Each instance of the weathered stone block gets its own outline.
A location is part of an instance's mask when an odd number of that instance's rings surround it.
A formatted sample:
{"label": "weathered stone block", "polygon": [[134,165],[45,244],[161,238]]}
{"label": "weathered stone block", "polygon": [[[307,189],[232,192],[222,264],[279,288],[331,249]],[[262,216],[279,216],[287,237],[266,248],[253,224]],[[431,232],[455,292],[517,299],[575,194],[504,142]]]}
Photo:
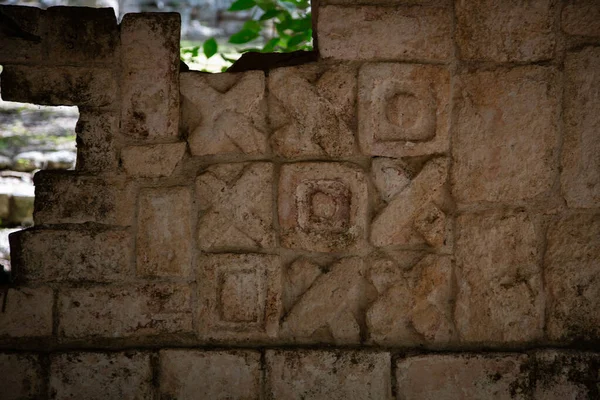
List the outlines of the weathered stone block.
{"label": "weathered stone block", "polygon": [[341,352],[325,351],[290,351],[266,350],[266,400],[300,398],[308,400],[317,399],[343,400],[348,399],[375,399],[388,400],[392,398],[390,377],[391,371],[391,362],[389,353],[366,353],[354,351]]}
{"label": "weathered stone block", "polygon": [[[52,311],[54,300],[53,292],[50,288],[44,287],[32,288],[21,287],[10,289],[6,305],[6,311],[0,314],[0,337],[4,336],[13,337],[35,337],[50,336],[52,333]],[[0,305],[4,300],[4,291],[0,295]]]}
{"label": "weathered stone block", "polygon": [[[33,7],[10,5],[0,5],[0,12],[2,15],[3,26],[8,27],[0,32],[0,64],[7,64],[27,62],[37,62],[41,60],[43,52],[43,47],[41,34],[43,10]],[[9,26],[13,27],[12,31]]]}
{"label": "weathered stone block", "polygon": [[71,338],[96,337],[107,337],[111,338],[120,337],[143,336],[178,333],[191,333],[192,326],[191,293],[188,285],[178,284],[159,283],[155,284],[65,289],[59,293],[59,335]]}
{"label": "weathered stone block", "polygon": [[268,130],[266,117],[267,109],[265,94],[265,77],[262,71],[250,71],[250,72],[231,74],[210,74],[191,72],[181,74],[182,116],[181,130],[187,135],[192,155],[198,156],[220,154],[264,154],[268,152],[267,136]]}
{"label": "weathered stone block", "polygon": [[122,230],[109,230],[99,228],[95,229],[55,230],[28,229],[10,234],[12,266],[18,273],[18,281],[87,281],[106,282],[122,280],[131,275],[130,263],[133,243],[130,233]]}
{"label": "weathered stone block", "polygon": [[281,269],[278,256],[253,254],[215,254],[202,256],[199,261],[198,281],[199,287],[198,292],[200,308],[198,314],[200,321],[198,325],[202,337],[218,340],[253,341],[278,337],[278,323],[281,312]]}
{"label": "weathered stone block", "polygon": [[111,63],[115,55],[115,51],[118,47],[119,38],[117,21],[114,10],[110,8],[68,7],[48,7],[45,17],[48,21],[46,34],[50,61],[59,64],[88,64],[98,62]]}
{"label": "weathered stone block", "polygon": [[77,136],[77,156],[76,169],[79,171],[95,173],[115,170],[118,165],[118,160],[114,146],[114,137],[118,132],[119,122],[112,111],[102,111],[79,107],[80,114],[75,129]]}
{"label": "weathered stone block", "polygon": [[89,176],[85,176],[69,171],[40,171],[34,176],[35,192],[35,198],[34,221],[36,225],[49,224],[94,222],[113,225],[129,226],[133,220],[135,204],[135,195],[133,187],[122,181],[109,181]]}
{"label": "weathered stone block", "polygon": [[545,297],[542,291],[542,280],[540,268],[538,264],[538,250],[535,228],[529,216],[524,212],[495,212],[491,213],[461,215],[457,220],[456,253],[456,269],[458,289],[455,312],[456,324],[463,342],[493,343],[528,342],[541,338],[543,334]]}
{"label": "weathered stone block", "polygon": [[137,231],[137,271],[139,275],[150,276],[176,276],[187,277],[191,271],[192,233],[191,223],[192,217],[192,200],[189,188],[185,187],[169,187],[165,188],[142,189],[139,196]]}
{"label": "weathered stone block", "polygon": [[430,355],[411,357],[398,360],[396,366],[396,392],[399,398],[409,400],[459,399],[529,399],[530,382],[526,367],[529,358],[525,354],[506,354],[470,355]]}
{"label": "weathered stone block", "polygon": [[557,167],[559,99],[558,76],[555,69],[541,66],[524,66],[507,70],[479,71],[461,74],[456,102],[457,106],[456,134],[453,139],[453,194],[462,202],[488,201],[513,202],[534,197],[548,191],[553,184]]}
{"label": "weathered stone block", "polygon": [[275,153],[288,158],[307,156],[319,156],[340,157],[349,156],[355,153],[355,133],[356,73],[354,69],[344,65],[327,68],[322,65],[313,64],[296,67],[281,68],[271,71],[269,75],[269,118],[273,132],[271,142]]}
{"label": "weathered stone block", "polygon": [[111,69],[63,66],[59,67],[46,67],[15,65],[5,65],[2,73],[1,86],[2,98],[9,101],[24,102],[45,105],[74,105],[90,107],[99,107],[111,105],[116,98],[117,85]]}
{"label": "weathered stone block", "polygon": [[591,208],[600,206],[600,146],[600,98],[598,90],[600,86],[600,47],[588,47],[581,51],[568,54],[565,61],[565,72],[566,80],[564,102],[564,108],[565,134],[562,153],[562,162],[561,185],[563,194],[569,207],[578,208]]}
{"label": "weathered stone block", "polygon": [[560,351],[550,350],[535,353],[536,370],[535,389],[533,395],[533,400],[591,399],[597,398],[600,390],[598,384],[600,380],[600,357],[597,353]]}
{"label": "weathered stone block", "polygon": [[281,242],[284,247],[326,252],[357,249],[365,246],[368,202],[367,182],[362,171],[354,165],[339,163],[312,162],[308,163],[286,164],[281,167],[279,186],[279,221],[281,232]]}
{"label": "weathered stone block", "polygon": [[349,7],[335,6],[324,6],[319,9],[317,35],[321,57],[348,60],[399,60],[448,61],[453,54],[452,31],[452,19],[451,10],[445,8],[423,7],[388,7],[366,6]]}
{"label": "weathered stone block", "polygon": [[169,398],[182,400],[203,399],[229,399],[250,400],[259,399],[261,391],[261,376],[260,353],[253,351],[207,351],[185,350],[162,350],[160,354],[160,392],[163,399]]}
{"label": "weathered stone block", "polygon": [[269,163],[237,163],[213,165],[209,167],[199,175],[196,181],[196,192],[201,213],[198,224],[198,244],[200,248],[205,250],[270,248],[275,246],[275,234],[273,226],[272,190],[273,178],[273,165]]}
{"label": "weathered stone block", "polygon": [[419,344],[445,344],[455,339],[455,329],[453,321],[452,299],[453,295],[453,273],[450,257],[420,254],[417,262],[404,264],[402,258],[386,257],[374,260],[369,272],[369,277],[377,292],[377,299],[369,304],[366,314],[366,321],[369,342],[380,345],[411,346]]}
{"label": "weathered stone block", "polygon": [[172,175],[175,168],[182,159],[186,149],[186,142],[179,142],[177,143],[152,145],[144,146],[130,146],[122,149],[121,154],[122,165],[128,175],[151,178],[168,176]]}
{"label": "weathered stone block", "polygon": [[42,371],[40,363],[39,356],[33,354],[21,353],[13,354],[0,354],[0,376],[2,376],[2,400],[15,400],[44,398],[44,387]]}
{"label": "weathered stone block", "polygon": [[91,400],[110,399],[152,399],[152,372],[149,354],[132,351],[124,353],[92,353],[76,352],[59,354],[51,356],[50,377],[50,396],[54,399],[87,399]]}
{"label": "weathered stone block", "polygon": [[415,164],[411,165],[410,160],[404,161],[396,159],[380,158],[373,159],[372,170],[375,183],[383,202],[371,224],[371,242],[378,247],[397,245],[420,247],[426,246],[446,251],[449,245],[450,218],[448,214],[451,201],[447,186],[448,170],[448,159],[444,157],[438,157],[430,160],[423,165]]}
{"label": "weathered stone block", "polygon": [[586,36],[600,36],[600,4],[595,0],[565,0],[561,16],[561,26],[563,31],[568,34]]}
{"label": "weathered stone block", "polygon": [[180,17],[179,13],[146,13],[142,14],[126,14],[121,22],[121,46],[122,60],[121,83],[121,128],[124,135],[145,139],[155,139],[163,137],[173,137],[178,135],[179,107],[179,62]]}
{"label": "weathered stone block", "polygon": [[556,2],[552,0],[540,0],[524,2],[517,0],[502,1],[488,0],[462,0],[456,2],[457,30],[457,41],[460,51],[461,58],[467,60],[509,62],[529,62],[549,59],[553,57],[555,45],[555,35],[554,28]]}
{"label": "weathered stone block", "polygon": [[447,152],[449,144],[450,104],[450,75],[446,68],[438,66],[383,63],[369,64],[362,67],[359,74],[359,141],[361,149],[365,155],[410,156]]}
{"label": "weathered stone block", "polygon": [[549,308],[547,328],[549,337],[554,340],[566,341],[581,340],[596,340],[600,339],[600,263],[600,214],[592,215],[581,214],[564,217],[550,225],[547,235],[547,249],[545,255],[545,279],[549,298]]}

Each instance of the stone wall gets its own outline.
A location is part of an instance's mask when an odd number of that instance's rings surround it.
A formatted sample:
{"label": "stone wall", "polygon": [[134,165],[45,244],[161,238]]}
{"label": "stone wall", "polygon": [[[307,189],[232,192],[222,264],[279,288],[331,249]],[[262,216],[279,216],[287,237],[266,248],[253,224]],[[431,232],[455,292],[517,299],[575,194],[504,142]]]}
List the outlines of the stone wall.
{"label": "stone wall", "polygon": [[14,20],[21,33],[0,35],[3,99],[80,108],[77,170],[36,174],[35,227],[11,235],[12,255],[17,280],[0,320],[2,398],[161,399],[471,399],[494,398],[541,399],[600,398],[600,46],[600,4],[595,1],[406,0],[386,1],[333,0],[315,6],[320,61],[299,66],[221,74],[178,71],[179,17],[175,14],[128,14],[118,27],[111,10],[1,7],[2,16]]}

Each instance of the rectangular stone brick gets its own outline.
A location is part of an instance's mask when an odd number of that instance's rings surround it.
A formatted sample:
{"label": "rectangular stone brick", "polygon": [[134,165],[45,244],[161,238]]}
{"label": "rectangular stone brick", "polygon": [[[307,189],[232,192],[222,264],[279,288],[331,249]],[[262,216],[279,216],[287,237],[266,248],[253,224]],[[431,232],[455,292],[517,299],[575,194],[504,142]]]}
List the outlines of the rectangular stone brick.
{"label": "rectangular stone brick", "polygon": [[46,282],[61,281],[87,281],[106,282],[122,280],[131,275],[132,270],[130,265],[133,241],[129,232],[122,230],[109,230],[99,228],[95,229],[60,230],[28,229],[10,234],[12,266],[18,273],[19,282],[28,281],[42,281]]}
{"label": "rectangular stone brick", "polygon": [[0,31],[0,64],[7,64],[29,62],[39,62],[43,56],[42,29],[43,11],[38,8],[12,5],[0,5],[0,10],[3,20],[3,26],[8,24],[16,26],[15,32],[11,32],[9,29]]}
{"label": "rectangular stone brick", "polygon": [[600,47],[588,47],[580,51],[567,54],[565,62],[565,74],[566,80],[564,100],[564,139],[562,155],[561,189],[569,207],[576,208],[591,208],[600,206],[600,140],[600,97],[599,93],[600,81]]}
{"label": "rectangular stone brick", "polygon": [[535,386],[532,398],[536,400],[590,399],[598,398],[600,387],[600,357],[599,353],[583,352],[575,352],[551,350],[535,352],[535,365],[536,369]]}
{"label": "rectangular stone brick", "polygon": [[396,392],[399,399],[408,400],[467,399],[529,399],[530,383],[527,369],[528,355],[504,353],[505,354],[471,355],[426,355],[399,359],[396,363]]}
{"label": "rectangular stone brick", "polygon": [[160,394],[162,399],[178,399],[182,400],[203,399],[229,399],[252,400],[261,398],[261,370],[260,353],[253,351],[209,351],[187,350],[162,350],[160,354]]}
{"label": "rectangular stone brick", "polygon": [[453,141],[453,193],[460,202],[492,201],[513,203],[547,193],[554,183],[557,169],[559,101],[558,72],[553,68],[537,66],[524,66],[501,70],[465,72],[460,75],[456,103],[456,123]]}
{"label": "rectangular stone brick", "polygon": [[136,250],[137,248],[137,271],[140,276],[174,276],[187,277],[191,272],[192,232],[191,226],[192,212],[192,200],[189,188],[185,187],[166,187],[168,188],[142,189],[139,196]]}
{"label": "rectangular stone brick", "polygon": [[72,105],[92,107],[99,107],[111,105],[116,98],[117,85],[112,70],[100,68],[74,67],[69,66],[51,67],[12,65],[5,65],[2,72],[1,87],[3,100],[31,103],[43,105]]}
{"label": "rectangular stone brick", "polygon": [[429,7],[392,7],[360,6],[356,7],[324,6],[318,10],[318,37],[319,51],[322,57],[343,60],[400,60],[449,61],[453,53],[452,32],[452,17],[450,9]]}
{"label": "rectangular stone brick", "polygon": [[126,147],[121,150],[121,159],[123,167],[127,174],[132,176],[152,178],[170,176],[174,171],[176,167],[183,157],[186,150],[186,142],[162,144],[143,146],[132,146]]}
{"label": "rectangular stone brick", "polygon": [[114,138],[118,134],[119,122],[113,111],[102,111],[79,107],[79,118],[76,125],[75,130],[77,134],[77,157],[76,170],[84,172],[96,173],[115,170],[118,165],[118,159],[114,145]]}
{"label": "rectangular stone brick", "polygon": [[344,352],[324,351],[308,351],[298,350],[292,351],[266,350],[266,400],[301,398],[306,400],[319,399],[342,400],[353,399],[390,400],[392,396],[391,391],[391,362],[389,353],[348,351]]}
{"label": "rectangular stone brick", "polygon": [[50,369],[50,397],[57,400],[76,399],[96,400],[105,399],[149,399],[153,397],[152,370],[149,354],[133,351],[122,353],[98,353],[74,352],[52,355]]}
{"label": "rectangular stone brick", "polygon": [[561,16],[561,25],[563,32],[573,35],[588,36],[592,36],[596,37],[600,36],[600,3],[596,0],[565,0]]}
{"label": "rectangular stone brick", "polygon": [[179,333],[191,333],[192,327],[191,294],[189,285],[179,284],[159,283],[155,284],[100,287],[65,289],[59,293],[59,334],[68,338],[101,337],[113,338],[118,337],[144,336]]}
{"label": "rectangular stone brick", "polygon": [[[9,289],[6,307],[6,311],[0,314],[0,337],[40,337],[52,335],[52,313],[54,298],[52,289],[45,287],[29,288],[23,287]],[[0,306],[4,300],[4,290],[0,295]]]}
{"label": "rectangular stone brick", "polygon": [[6,400],[39,399],[44,398],[44,389],[43,374],[39,356],[34,354],[22,353],[18,353],[10,354],[0,353],[0,375],[2,378],[1,399]]}

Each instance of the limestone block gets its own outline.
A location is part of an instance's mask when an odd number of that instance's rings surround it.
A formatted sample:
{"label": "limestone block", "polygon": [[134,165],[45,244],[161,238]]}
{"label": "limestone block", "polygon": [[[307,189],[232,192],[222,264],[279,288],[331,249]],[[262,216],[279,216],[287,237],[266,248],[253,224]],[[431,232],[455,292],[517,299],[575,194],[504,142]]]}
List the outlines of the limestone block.
{"label": "limestone block", "polygon": [[205,170],[196,178],[196,193],[201,213],[198,222],[198,246],[205,250],[232,249],[246,249],[269,248],[275,246],[275,234],[273,226],[272,186],[273,182],[273,164],[260,162],[262,163],[241,163],[212,165]]}
{"label": "limestone block", "polygon": [[542,291],[542,279],[539,264],[535,228],[529,216],[524,212],[493,212],[481,214],[466,214],[457,218],[456,255],[456,269],[458,289],[455,312],[456,324],[463,341],[479,343],[491,342],[498,343],[525,342],[537,340],[543,336],[545,297]]}
{"label": "limestone block", "polygon": [[121,152],[121,158],[123,167],[129,176],[153,178],[167,176],[171,175],[182,158],[186,149],[186,142],[177,142],[179,143],[162,144],[142,146],[131,146],[123,148]]}
{"label": "limestone block", "polygon": [[362,152],[367,155],[380,155],[397,157],[410,156],[447,152],[449,144],[450,104],[450,76],[448,70],[440,66],[385,63],[367,64],[360,69],[359,78],[359,141]]}
{"label": "limestone block", "polygon": [[210,74],[191,72],[181,74],[182,115],[181,130],[187,135],[192,155],[198,156],[220,154],[265,154],[268,150],[267,137],[268,131],[266,118],[267,108],[265,93],[265,77],[262,71],[251,71],[246,73]]}
{"label": "limestone block", "polygon": [[168,398],[185,400],[200,399],[228,399],[251,400],[260,398],[261,388],[261,374],[260,353],[253,351],[209,351],[187,350],[161,350],[160,355],[160,388],[161,398]]}
{"label": "limestone block", "polygon": [[554,340],[559,340],[563,342],[577,340],[598,340],[600,336],[600,262],[600,214],[594,215],[574,215],[561,218],[549,226],[547,237],[547,249],[545,255],[545,278],[547,290],[550,299],[547,328],[549,337]]}
{"label": "limestone block", "polygon": [[[285,315],[281,322],[281,336],[284,340],[302,343],[355,344],[359,344],[365,332],[364,313],[368,306],[376,297],[376,289],[365,279],[366,266],[360,258],[347,258],[321,268],[315,264],[303,259],[296,260],[286,271],[285,277],[286,287],[286,303]],[[310,274],[305,277],[305,270]]]}
{"label": "limestone block", "polygon": [[167,187],[165,188],[142,189],[139,196],[136,249],[137,253],[137,271],[139,275],[148,276],[174,276],[187,277],[191,272],[192,232],[191,224],[192,216],[192,200],[189,188],[185,187]]}
{"label": "limestone block", "polygon": [[179,13],[146,13],[142,14],[126,14],[121,23],[121,46],[122,60],[121,83],[121,130],[124,135],[150,140],[165,137],[173,137],[178,135],[179,106],[179,62],[180,18]]}
{"label": "limestone block", "polygon": [[384,257],[373,262],[369,274],[370,280],[377,289],[377,299],[369,305],[366,315],[369,342],[381,345],[404,346],[412,346],[420,344],[442,344],[450,342],[455,336],[455,329],[453,321],[452,298],[453,273],[450,257],[420,254],[417,262],[404,265],[402,257],[398,260],[393,257]]}
{"label": "limestone block", "polygon": [[[50,336],[52,333],[52,312],[54,300],[53,291],[47,287],[30,288],[24,287],[10,289],[6,305],[6,311],[0,314],[0,337],[35,337]],[[0,295],[0,305],[4,300],[4,290]]]}
{"label": "limestone block", "polygon": [[37,8],[33,7],[10,5],[0,5],[0,10],[3,20],[3,25],[9,26],[10,20],[14,25],[14,30],[9,28],[0,32],[0,64],[7,64],[29,62],[38,62],[42,59],[43,47],[41,31],[43,15],[43,11]]}
{"label": "limestone block", "polygon": [[366,234],[368,198],[367,183],[363,173],[359,168],[351,164],[316,162],[287,164],[281,166],[278,197],[279,224],[281,231],[281,242],[283,247],[323,252],[330,252],[342,250],[354,250],[364,247],[366,243]]}
{"label": "limestone block", "polygon": [[116,170],[118,162],[114,145],[114,137],[118,134],[119,124],[118,118],[110,111],[102,111],[79,107],[79,118],[76,125],[75,130],[77,134],[77,154],[76,169],[80,171],[94,173]]}
{"label": "limestone block", "polygon": [[505,70],[469,72],[461,75],[456,103],[457,109],[456,133],[453,139],[453,193],[460,202],[490,201],[511,202],[532,198],[548,191],[553,184],[557,167],[555,159],[558,148],[559,91],[556,70],[548,67],[534,66],[524,66]]}
{"label": "limestone block", "polygon": [[349,7],[335,6],[324,6],[319,9],[317,36],[321,57],[344,60],[398,60],[449,61],[453,53],[452,32],[452,17],[450,9],[433,7],[388,7],[366,6]]}
{"label": "limestone block", "polygon": [[27,225],[33,225],[34,198],[30,195],[16,195],[16,194],[10,197],[10,214],[7,220],[12,223]]}
{"label": "limestone block", "polygon": [[492,354],[483,356],[467,354],[461,355],[428,355],[411,357],[400,359],[396,362],[396,392],[399,398],[407,400],[465,399],[529,399],[528,394],[530,387],[529,378],[526,367],[528,360],[528,356],[514,353]]}
{"label": "limestone block", "polygon": [[152,372],[149,354],[133,351],[122,353],[100,353],[72,352],[52,355],[50,369],[50,397],[58,400],[67,399],[87,399],[91,400],[110,399],[152,399]]}
{"label": "limestone block", "polygon": [[10,237],[12,266],[18,273],[19,282],[28,281],[41,281],[45,282],[62,281],[88,281],[103,282],[120,281],[131,275],[130,263],[133,246],[133,241],[130,234],[123,230],[98,229],[55,230],[51,229],[29,229],[13,233]]}
{"label": "limestone block", "polygon": [[110,106],[116,98],[117,86],[113,72],[109,69],[85,67],[74,67],[70,66],[54,67],[28,66],[22,65],[5,65],[2,74],[1,85],[2,99],[6,101],[24,102],[45,105],[74,105],[90,107]]}
{"label": "limestone block", "polygon": [[278,334],[278,323],[281,312],[281,269],[278,257],[273,255],[247,254],[205,254],[199,260],[198,282],[199,310],[198,314],[200,321],[198,325],[200,335],[205,338],[219,340],[232,340],[238,342],[274,339]]}
{"label": "limestone block", "polygon": [[180,333],[190,333],[192,329],[191,295],[189,286],[183,284],[155,283],[157,284],[93,287],[65,289],[60,292],[58,301],[59,325],[58,331],[60,335],[69,338],[104,337],[112,338]]}
{"label": "limestone block", "polygon": [[566,58],[565,65],[565,74],[566,78],[564,108],[565,134],[562,153],[562,162],[561,185],[563,194],[569,207],[578,208],[591,208],[600,206],[600,149],[600,47],[589,47],[577,52],[569,53]]}
{"label": "limestone block", "polygon": [[0,356],[0,376],[2,376],[2,400],[14,400],[44,398],[43,391],[44,386],[42,370],[39,357],[34,354],[23,353],[5,354],[3,352]]}
{"label": "limestone block", "polygon": [[278,68],[269,73],[269,116],[273,133],[271,141],[275,153],[287,158],[307,156],[319,156],[340,157],[349,156],[355,153],[355,134],[356,70],[344,65],[327,68],[322,65],[310,64],[296,67]]}
{"label": "limestone block", "polygon": [[550,0],[539,0],[524,2],[517,0],[499,1],[491,0],[461,0],[456,2],[457,28],[457,40],[461,58],[467,60],[506,62],[527,62],[545,60],[553,57],[555,45],[555,34],[554,30],[556,1]]}
{"label": "limestone block", "polygon": [[266,400],[301,398],[306,400],[321,399],[339,400],[354,399],[388,400],[392,399],[390,378],[391,372],[391,361],[389,353],[348,351],[344,352],[324,351],[308,351],[296,350],[292,351],[272,350],[266,350]]}
{"label": "limestone block", "polygon": [[444,157],[432,158],[423,165],[412,165],[399,159],[379,158],[373,159],[372,174],[383,202],[382,206],[373,219],[371,226],[371,241],[375,246],[408,245],[418,247],[425,246],[447,251],[449,244],[449,231],[451,226],[448,208],[451,203],[447,186],[448,168],[448,159]]}
{"label": "limestone block", "polygon": [[113,225],[129,226],[133,221],[135,202],[135,195],[133,186],[121,181],[108,181],[90,176],[85,176],[69,171],[40,171],[34,176],[35,196],[34,221],[36,225],[46,224],[94,222]]}
{"label": "limestone block", "polygon": [[51,62],[70,65],[77,64],[88,64],[97,62],[108,63],[113,62],[119,40],[118,27],[114,10],[109,8],[69,7],[59,6],[48,8],[45,17],[48,22],[46,31],[49,55]]}
{"label": "limestone block", "polygon": [[591,36],[600,36],[600,4],[595,0],[569,0],[564,2],[565,4],[562,10],[561,19],[561,27],[564,32],[572,35]]}
{"label": "limestone block", "polygon": [[548,350],[535,353],[536,371],[535,389],[533,395],[533,400],[591,399],[598,397],[598,384],[600,380],[600,357],[597,353]]}

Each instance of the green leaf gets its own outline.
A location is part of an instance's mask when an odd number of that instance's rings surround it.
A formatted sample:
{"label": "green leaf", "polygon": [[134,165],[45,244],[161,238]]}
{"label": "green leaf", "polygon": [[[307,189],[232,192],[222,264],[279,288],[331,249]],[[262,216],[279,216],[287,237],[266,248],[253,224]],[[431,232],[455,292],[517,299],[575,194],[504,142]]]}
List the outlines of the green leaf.
{"label": "green leaf", "polygon": [[242,44],[247,43],[259,37],[259,33],[255,31],[244,29],[242,29],[242,30],[232,35],[229,39],[229,43],[236,44]]}
{"label": "green leaf", "polygon": [[265,45],[261,51],[261,52],[266,53],[273,52],[279,43],[280,39],[277,37],[270,39]]}
{"label": "green leaf", "polygon": [[259,8],[266,12],[274,10],[278,9],[277,8],[277,6],[276,1],[272,0],[256,0],[256,3]]}
{"label": "green leaf", "polygon": [[306,18],[292,20],[290,23],[289,28],[290,29],[295,32],[305,32],[310,29],[311,29],[312,25],[312,20],[310,14],[308,14]]}
{"label": "green leaf", "polygon": [[252,8],[257,5],[255,0],[236,0],[230,7],[227,11],[237,11],[246,10]]}
{"label": "green leaf", "polygon": [[276,17],[281,13],[281,11],[276,9],[271,9],[273,10],[266,11],[259,19],[259,21],[264,21],[275,18]]}
{"label": "green leaf", "polygon": [[222,54],[220,54],[220,56],[224,61],[232,63],[235,63],[237,60],[233,58],[229,58]]}
{"label": "green leaf", "polygon": [[241,52],[239,53],[254,52],[260,52],[261,50],[257,48],[247,48],[239,50]]}
{"label": "green leaf", "polygon": [[211,39],[206,40],[203,45],[203,52],[207,59],[211,58],[211,57],[217,53],[218,49],[218,45],[215,39],[213,38],[209,38]]}
{"label": "green leaf", "polygon": [[302,34],[298,34],[298,35],[293,36],[288,40],[287,45],[288,48],[293,48],[306,41],[306,35]]}
{"label": "green leaf", "polygon": [[252,20],[249,20],[244,23],[242,30],[246,30],[251,31],[258,33],[262,30],[262,26],[261,22]]}

